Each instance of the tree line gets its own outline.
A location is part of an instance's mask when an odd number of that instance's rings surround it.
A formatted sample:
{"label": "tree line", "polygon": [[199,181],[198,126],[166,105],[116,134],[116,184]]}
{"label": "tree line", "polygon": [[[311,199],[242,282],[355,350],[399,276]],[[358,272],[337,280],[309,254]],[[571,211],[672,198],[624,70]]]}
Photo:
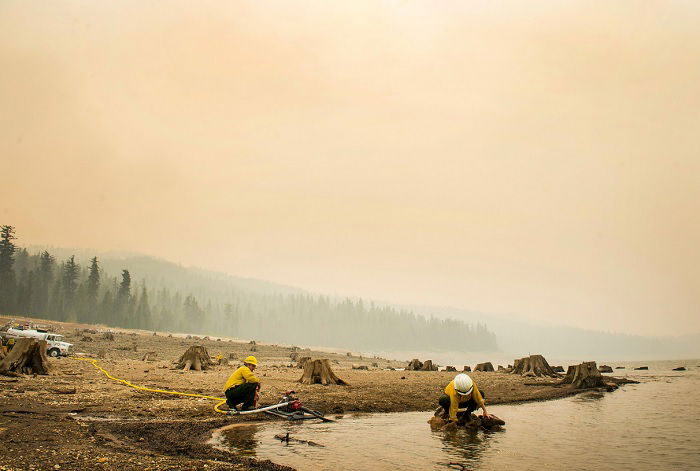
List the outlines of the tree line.
{"label": "tree line", "polygon": [[198,299],[181,286],[149,288],[143,279],[137,282],[126,267],[116,274],[106,273],[96,256],[83,266],[72,257],[59,261],[47,251],[32,254],[17,245],[14,226],[5,225],[0,228],[0,314],[36,317],[53,320],[100,324],[108,326],[243,338],[290,344],[387,351],[406,350],[494,351],[497,347],[495,335],[482,324],[473,325],[451,319],[428,318],[409,311],[365,302],[361,299],[332,300],[328,297],[301,293],[274,294],[240,290],[233,291],[224,299]]}

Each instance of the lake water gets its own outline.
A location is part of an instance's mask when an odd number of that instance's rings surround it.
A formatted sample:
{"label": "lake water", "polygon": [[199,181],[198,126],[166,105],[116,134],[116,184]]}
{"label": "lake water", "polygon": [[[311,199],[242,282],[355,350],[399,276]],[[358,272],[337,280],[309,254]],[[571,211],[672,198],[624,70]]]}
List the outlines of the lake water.
{"label": "lake water", "polygon": [[[626,370],[618,370],[615,374],[636,379],[640,384],[627,385],[612,393],[587,392],[574,397],[552,401],[512,405],[492,405],[488,410],[507,421],[505,430],[497,432],[432,432],[427,422],[432,413],[420,412],[384,414],[346,415],[338,418],[336,423],[294,423],[278,422],[245,426],[225,431],[221,439],[223,445],[240,454],[270,460],[302,470],[335,470],[339,469],[376,470],[449,470],[560,469],[579,470],[602,469],[654,470],[663,469],[700,469],[700,360],[667,362],[646,362],[650,371],[630,371],[637,363],[617,363],[610,366],[626,365]],[[294,438],[312,441],[322,446],[280,442],[273,435],[288,432]],[[689,369],[683,373],[670,371],[678,365]]]}

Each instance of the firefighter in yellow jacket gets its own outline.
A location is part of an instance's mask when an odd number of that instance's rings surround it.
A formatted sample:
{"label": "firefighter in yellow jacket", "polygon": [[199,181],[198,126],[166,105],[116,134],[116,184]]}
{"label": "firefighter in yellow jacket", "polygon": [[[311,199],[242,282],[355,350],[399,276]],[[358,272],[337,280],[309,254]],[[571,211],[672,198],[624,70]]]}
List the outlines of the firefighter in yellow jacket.
{"label": "firefighter in yellow jacket", "polygon": [[249,410],[254,408],[256,402],[257,392],[260,386],[260,380],[253,374],[253,370],[257,367],[257,359],[253,356],[248,356],[244,361],[244,365],[237,369],[229,378],[225,385],[224,390],[228,405],[230,409],[234,409],[237,405],[242,404],[241,410]]}
{"label": "firefighter in yellow jacket", "polygon": [[[444,391],[444,395],[440,397],[439,402],[448,416],[450,421],[458,421],[461,417],[468,421],[472,412],[481,408],[485,417],[489,417],[484,402],[484,393],[480,391],[470,376],[462,373],[457,375],[454,380],[447,385]],[[459,409],[467,409],[463,412]]]}

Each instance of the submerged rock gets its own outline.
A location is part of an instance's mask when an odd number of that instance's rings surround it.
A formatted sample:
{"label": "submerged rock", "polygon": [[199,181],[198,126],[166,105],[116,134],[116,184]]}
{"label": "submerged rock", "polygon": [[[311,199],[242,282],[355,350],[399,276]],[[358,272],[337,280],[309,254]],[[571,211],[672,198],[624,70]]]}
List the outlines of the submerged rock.
{"label": "submerged rock", "polygon": [[686,368],[684,367],[676,367],[678,368],[673,368],[673,371],[686,371]]}
{"label": "submerged rock", "polygon": [[612,373],[613,371],[612,367],[611,367],[607,365],[602,365],[598,368],[601,373]]}

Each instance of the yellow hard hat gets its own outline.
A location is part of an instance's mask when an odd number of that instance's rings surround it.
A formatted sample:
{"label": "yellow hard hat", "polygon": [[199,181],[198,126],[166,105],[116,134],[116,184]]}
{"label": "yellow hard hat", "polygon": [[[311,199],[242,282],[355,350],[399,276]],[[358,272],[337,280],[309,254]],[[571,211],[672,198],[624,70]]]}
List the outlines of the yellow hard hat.
{"label": "yellow hard hat", "polygon": [[257,359],[253,356],[247,356],[249,357],[245,358],[244,363],[252,364],[253,365],[257,366]]}

